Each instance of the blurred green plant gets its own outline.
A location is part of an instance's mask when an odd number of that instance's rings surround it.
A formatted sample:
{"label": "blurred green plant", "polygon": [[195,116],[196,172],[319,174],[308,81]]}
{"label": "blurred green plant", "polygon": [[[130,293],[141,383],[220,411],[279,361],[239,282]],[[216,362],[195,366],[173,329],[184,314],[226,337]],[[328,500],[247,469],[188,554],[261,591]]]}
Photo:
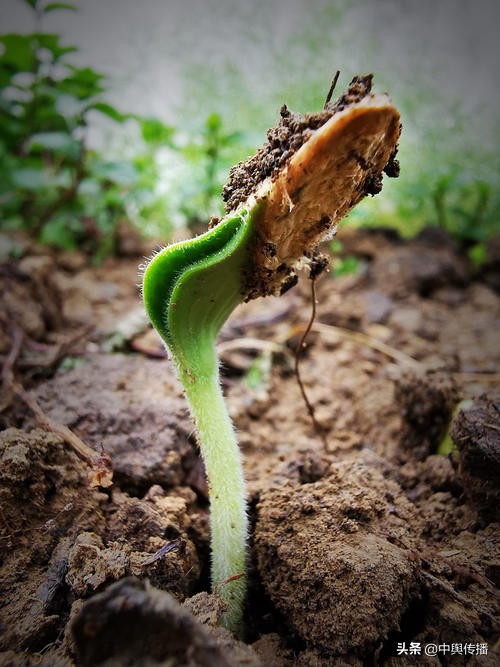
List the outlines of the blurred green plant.
{"label": "blurred green plant", "polygon": [[[99,258],[115,250],[117,224],[123,220],[132,220],[137,223],[165,216],[165,206],[155,189],[161,175],[156,157],[159,145],[170,142],[173,132],[171,128],[158,121],[122,113],[104,101],[105,77],[91,68],[74,66],[68,57],[76,51],[76,47],[62,45],[59,36],[38,31],[28,34],[5,34],[0,36],[0,161],[0,218],[3,229],[25,229],[40,241],[67,249],[81,248]],[[139,126],[144,143],[142,151],[131,159],[112,159],[88,146],[89,123],[96,112],[108,118],[116,128],[132,118]],[[33,11],[35,27],[39,28],[43,17],[53,11],[75,10],[76,6],[66,3],[46,3],[39,0],[23,0]]]}
{"label": "blurred green plant", "polygon": [[222,115],[216,112],[211,112],[199,123],[178,128],[172,142],[166,165],[169,178],[167,194],[171,208],[171,216],[178,226],[186,226],[196,232],[206,229],[207,222],[213,216],[221,216],[224,210],[223,201],[221,195],[222,187],[227,179],[230,167],[235,163],[245,158],[255,150],[249,134],[244,131],[226,131]]}
{"label": "blurred green plant", "polygon": [[[192,117],[190,125],[181,119],[174,128],[157,119],[122,113],[105,101],[108,82],[103,75],[87,67],[76,67],[71,61],[77,48],[62,44],[59,36],[41,31],[42,18],[55,11],[73,11],[76,5],[42,0],[22,0],[33,12],[35,31],[29,35],[10,34],[0,35],[0,224],[5,228],[23,228],[40,240],[67,248],[82,248],[99,257],[115,249],[119,221],[130,220],[146,234],[167,239],[173,227],[187,226],[198,233],[212,216],[220,216],[224,207],[219,193],[231,166],[254,152],[283,101],[300,110],[320,108],[329,64],[314,67],[331,32],[328,23],[313,22],[292,39],[284,61],[277,57],[272,84],[263,82],[257,96],[236,65],[216,67],[201,65],[186,72],[187,96],[180,105],[179,118]],[[419,89],[416,95],[414,86],[400,98],[404,127],[400,148],[402,169],[401,178],[384,184],[384,196],[357,207],[350,217],[352,223],[365,226],[390,225],[409,237],[427,225],[442,225],[468,252],[476,266],[486,261],[485,240],[500,232],[500,196],[496,184],[499,172],[498,155],[492,143],[489,155],[473,136],[467,144],[468,125],[455,106],[449,112],[454,125],[444,133],[434,114],[424,123],[421,110],[434,109],[429,91]],[[101,123],[105,116],[114,138],[120,137],[120,150],[91,149],[88,131]],[[296,63],[309,62],[307,77],[297,84],[295,68],[290,66],[291,53]],[[338,263],[337,273],[357,270],[352,258]],[[341,3],[329,20],[339,22],[350,3]],[[213,101],[212,112],[207,112],[206,99]],[[412,136],[412,128],[419,126],[421,134]]]}
{"label": "blurred green plant", "polygon": [[334,259],[332,269],[332,277],[337,278],[358,273],[361,267],[361,261],[354,255],[345,253],[342,242],[336,238],[330,242],[330,248],[334,256]]}

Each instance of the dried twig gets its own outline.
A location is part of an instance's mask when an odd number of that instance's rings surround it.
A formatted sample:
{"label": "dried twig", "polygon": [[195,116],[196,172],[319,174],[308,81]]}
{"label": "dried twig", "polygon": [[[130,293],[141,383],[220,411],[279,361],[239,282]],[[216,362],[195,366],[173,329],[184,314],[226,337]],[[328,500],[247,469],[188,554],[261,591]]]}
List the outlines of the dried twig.
{"label": "dried twig", "polygon": [[340,74],[340,70],[337,70],[332,81],[331,85],[326,98],[323,109],[324,108],[325,110],[331,100],[334,91]]}
{"label": "dried twig", "polygon": [[66,336],[63,340],[52,345],[46,344],[42,344],[29,338],[25,337],[26,345],[36,351],[47,351],[45,358],[34,357],[22,359],[19,364],[20,367],[52,367],[68,354],[74,346],[85,338],[92,330],[93,326],[86,326],[73,334]]}
{"label": "dried twig", "polygon": [[215,585],[213,590],[214,594],[219,594],[219,589],[224,586],[234,581],[241,579],[241,578],[245,577],[245,573],[241,572],[221,581],[220,581]]}
{"label": "dried twig", "polygon": [[495,384],[500,384],[500,374],[493,372],[479,372],[472,371],[468,372],[457,372],[453,373],[453,377],[457,380],[463,382],[483,382]]}
{"label": "dried twig", "polygon": [[43,411],[33,397],[28,394],[18,383],[13,383],[13,389],[15,392],[31,410],[38,420],[41,427],[45,430],[53,433],[61,437],[66,443],[70,445],[78,456],[88,464],[91,469],[91,474],[89,480],[90,486],[98,486],[106,488],[112,485],[112,479],[113,475],[111,458],[103,452],[97,452],[84,442],[67,426],[51,420]]}
{"label": "dried twig", "polygon": [[393,359],[399,363],[416,368],[419,368],[423,365],[412,357],[373,337],[363,333],[335,326],[318,322],[312,325],[311,330],[315,331],[329,338],[341,338],[352,341],[380,352]]}
{"label": "dried twig", "polygon": [[156,552],[145,560],[142,564],[142,566],[150,565],[157,561],[167,554],[171,551],[178,548],[182,546],[185,548],[185,542],[182,538],[178,538],[168,543],[167,543]]}
{"label": "dried twig", "polygon": [[230,351],[244,349],[248,349],[266,352],[285,354],[287,351],[284,345],[277,342],[258,339],[259,338],[247,337],[241,337],[219,343],[217,346],[217,350],[220,355]]}

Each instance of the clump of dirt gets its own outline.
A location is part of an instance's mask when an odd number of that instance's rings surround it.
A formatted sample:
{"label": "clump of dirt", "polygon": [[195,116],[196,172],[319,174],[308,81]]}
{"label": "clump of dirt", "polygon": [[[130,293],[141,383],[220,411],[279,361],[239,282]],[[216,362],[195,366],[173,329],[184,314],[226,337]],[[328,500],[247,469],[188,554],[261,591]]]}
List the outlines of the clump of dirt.
{"label": "clump of dirt", "polygon": [[[7,261],[0,264],[0,297],[1,311],[4,317],[17,322],[24,334],[33,340],[41,342],[47,340],[48,333],[56,329],[60,329],[63,322],[61,296],[54,279],[54,261],[47,255],[32,255],[24,257],[20,262]],[[0,342],[0,350],[4,352],[10,347],[9,342],[1,337]],[[2,326],[2,335],[7,331]]]}
{"label": "clump of dirt", "polygon": [[411,456],[419,460],[423,460],[436,452],[448,429],[453,410],[458,401],[458,394],[456,386],[453,380],[449,375],[438,372],[419,373],[414,371],[408,371],[397,380],[394,397],[397,404],[401,406],[403,422],[401,426],[401,444],[400,451],[403,458],[411,449]]}
{"label": "clump of dirt", "polygon": [[77,434],[97,450],[103,449],[112,458],[115,478],[122,488],[138,493],[155,484],[171,487],[183,485],[189,471],[195,464],[197,456],[189,439],[192,429],[180,387],[172,368],[166,369],[151,360],[146,360],[117,353],[112,355],[88,355],[83,363],[77,363],[75,368],[57,374],[42,385],[33,395],[47,416],[74,429]]}
{"label": "clump of dirt", "polygon": [[419,597],[419,563],[408,556],[397,543],[412,544],[413,538],[408,526],[413,518],[413,509],[394,482],[387,480],[378,472],[360,464],[352,466],[343,464],[332,467],[330,473],[318,481],[296,486],[289,483],[263,492],[257,507],[255,546],[259,571],[271,600],[292,625],[294,630],[311,646],[318,647],[328,654],[346,657],[353,655],[366,658],[399,627],[403,615],[413,601]]}
{"label": "clump of dirt", "polygon": [[469,267],[467,259],[462,256],[449,244],[434,246],[421,242],[417,242],[417,246],[411,248],[403,245],[398,248],[390,247],[387,252],[378,253],[371,268],[371,274],[375,285],[383,287],[384,292],[392,296],[404,296],[417,293],[425,297],[432,291],[448,285],[464,286],[467,282]]}
{"label": "clump of dirt", "polygon": [[229,640],[223,648],[193,615],[176,602],[174,597],[149,585],[145,582],[134,578],[125,578],[109,587],[105,592],[95,596],[84,605],[73,620],[72,631],[78,664],[87,667],[102,665],[120,667],[125,664],[140,664],[146,667],[162,664],[172,664],[183,667],[262,667],[262,663],[249,647],[242,645],[229,635]]}
{"label": "clump of dirt", "polygon": [[3,602],[0,612],[1,641],[0,650],[12,649],[37,651],[56,639],[64,625],[69,607],[66,577],[69,542],[65,535],[73,535],[78,532],[99,528],[103,523],[102,503],[103,495],[86,485],[85,466],[74,453],[68,451],[58,437],[36,430],[27,433],[17,429],[8,429],[0,433],[1,466],[0,471],[0,495],[3,525],[1,536],[2,558],[0,569],[0,586],[3,591]]}
{"label": "clump of dirt", "polygon": [[[148,578],[158,586],[167,588],[181,599],[192,592],[200,573],[198,556],[192,538],[200,523],[196,513],[192,522],[189,514],[196,497],[188,488],[184,496],[168,497],[161,487],[151,487],[145,499],[132,498],[115,489],[110,497],[89,486],[87,479],[87,464],[79,459],[57,436],[36,430],[29,433],[16,429],[7,429],[0,434],[1,465],[0,476],[0,495],[3,526],[0,538],[3,556],[0,568],[0,585],[4,593],[4,602],[0,611],[1,640],[0,650],[39,651],[62,636],[72,608],[78,608],[82,598],[88,598],[109,584],[131,574]],[[174,541],[174,548],[163,556],[161,551],[167,540]],[[197,534],[197,540],[204,540],[207,536]],[[14,625],[11,618],[19,619]]]}
{"label": "clump of dirt", "polygon": [[485,521],[500,521],[500,429],[499,425],[500,407],[500,401],[488,399],[485,395],[460,410],[452,425],[451,435],[458,448],[460,464],[459,469],[459,476],[466,495],[478,509]]}

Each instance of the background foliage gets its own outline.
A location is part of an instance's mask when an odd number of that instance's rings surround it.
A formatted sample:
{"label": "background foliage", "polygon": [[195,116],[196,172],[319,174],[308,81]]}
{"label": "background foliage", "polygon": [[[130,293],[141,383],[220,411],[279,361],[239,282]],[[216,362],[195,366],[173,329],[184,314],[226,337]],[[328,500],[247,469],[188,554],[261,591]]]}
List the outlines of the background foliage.
{"label": "background foliage", "polygon": [[[60,35],[42,31],[47,15],[74,13],[76,5],[35,0],[18,0],[31,8],[33,31],[27,34],[11,33],[0,35],[0,222],[4,229],[23,229],[44,242],[70,249],[80,247],[98,258],[114,251],[119,222],[130,221],[146,234],[168,238],[174,227],[187,226],[198,232],[211,216],[222,213],[220,191],[231,165],[252,153],[265,140],[265,129],[272,124],[283,101],[300,111],[320,108],[327,88],[329,67],[320,56],[332,38],[332,25],[339,26],[356,4],[347,0],[323,7],[321,17],[297,28],[284,46],[273,53],[273,79],[279,86],[270,85],[261,74],[252,86],[236,63],[195,63],[183,68],[183,99],[175,123],[120,110],[108,101],[112,82],[99,71],[77,63],[78,48],[66,45]],[[382,196],[361,204],[350,216],[354,224],[383,224],[397,227],[403,234],[413,234],[426,225],[438,225],[448,230],[480,262],[484,254],[484,242],[500,230],[498,124],[488,145],[477,140],[470,121],[444,92],[439,108],[448,108],[446,133],[441,118],[435,114],[438,91],[431,90],[417,69],[413,80],[384,80],[383,72],[376,76],[378,88],[388,86],[402,112],[405,127],[400,148],[403,175],[395,181],[387,181]],[[289,64],[300,60],[308,77],[297,79]],[[269,32],[268,41],[271,45],[274,26],[258,27]],[[340,30],[336,35],[339,49],[345,48]],[[98,128],[100,141],[91,141]],[[362,59],[358,63],[360,72],[365,70]],[[248,30],[257,29],[248,21]]]}

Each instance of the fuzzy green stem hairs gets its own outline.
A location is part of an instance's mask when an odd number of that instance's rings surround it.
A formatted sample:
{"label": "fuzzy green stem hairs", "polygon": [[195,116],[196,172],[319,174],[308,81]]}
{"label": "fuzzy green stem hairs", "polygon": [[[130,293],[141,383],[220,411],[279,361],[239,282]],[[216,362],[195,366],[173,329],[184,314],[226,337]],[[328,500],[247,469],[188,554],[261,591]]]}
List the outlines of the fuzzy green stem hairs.
{"label": "fuzzy green stem hairs", "polygon": [[212,581],[229,606],[222,622],[236,632],[241,631],[245,583],[247,531],[246,495],[241,458],[233,426],[225,405],[220,385],[215,341],[221,327],[242,298],[242,276],[249,262],[253,228],[251,213],[242,211],[197,238],[167,247],[153,258],[145,271],[143,285],[144,302],[151,320],[170,350],[186,394],[197,429],[199,442],[208,478],[211,514]]}

